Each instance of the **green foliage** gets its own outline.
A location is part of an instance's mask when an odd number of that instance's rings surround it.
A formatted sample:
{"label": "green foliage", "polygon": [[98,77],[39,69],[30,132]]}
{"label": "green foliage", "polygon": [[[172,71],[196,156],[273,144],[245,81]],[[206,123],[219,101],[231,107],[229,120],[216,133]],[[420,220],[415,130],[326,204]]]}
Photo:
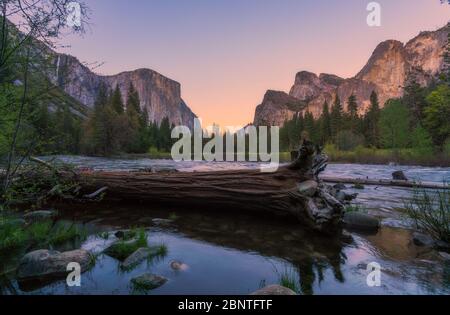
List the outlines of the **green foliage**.
{"label": "green foliage", "polygon": [[398,149],[407,147],[409,143],[409,130],[410,118],[408,110],[404,104],[399,100],[391,100],[386,103],[385,107],[381,113],[379,125],[382,143],[385,148]]}
{"label": "green foliage", "polygon": [[83,240],[86,238],[86,230],[74,225],[68,226],[61,224],[54,225],[52,221],[43,221],[35,222],[29,225],[22,224],[18,218],[3,216],[0,216],[0,251],[3,251],[12,249],[25,248],[29,246],[38,247],[44,247],[62,244],[76,239]]}
{"label": "green foliage", "polygon": [[0,252],[2,251],[14,249],[23,246],[28,241],[28,236],[20,223],[17,223],[17,219],[10,217],[0,215]]}
{"label": "green foliage", "polygon": [[418,125],[413,131],[411,137],[412,141],[411,144],[414,152],[417,156],[422,157],[426,157],[432,155],[434,150],[433,142],[431,137],[427,131],[428,130],[424,129],[421,125]]}
{"label": "green foliage", "polygon": [[439,146],[443,145],[446,140],[450,137],[450,125],[449,121],[450,113],[450,86],[443,84],[438,86],[435,90],[430,93],[427,98],[428,106],[424,110],[425,118],[424,122],[425,126],[429,131],[433,137],[435,143]]}
{"label": "green foliage", "polygon": [[427,233],[435,239],[450,242],[450,186],[448,185],[445,189],[432,192],[424,190],[415,190],[412,200],[405,205],[407,215],[414,220],[417,228]]}

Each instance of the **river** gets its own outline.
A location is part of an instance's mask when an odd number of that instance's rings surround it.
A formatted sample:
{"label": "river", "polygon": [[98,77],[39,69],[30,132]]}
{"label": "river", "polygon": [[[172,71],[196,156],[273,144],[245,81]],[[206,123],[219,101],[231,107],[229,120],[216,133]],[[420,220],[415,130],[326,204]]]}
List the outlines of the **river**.
{"label": "river", "polygon": [[[65,281],[59,281],[35,287],[21,285],[12,277],[0,280],[0,291],[7,294],[143,294],[132,289],[130,279],[145,272],[161,275],[169,279],[167,283],[146,294],[248,294],[267,284],[278,283],[282,275],[287,275],[297,284],[300,294],[450,294],[450,263],[436,252],[417,247],[411,241],[410,222],[403,217],[401,209],[412,193],[411,189],[368,186],[361,190],[352,189],[349,185],[347,190],[359,193],[355,202],[362,205],[372,214],[382,219],[382,226],[378,233],[371,234],[349,231],[353,239],[352,243],[336,239],[324,238],[304,230],[295,221],[262,216],[256,217],[250,214],[233,211],[229,214],[220,214],[202,211],[186,211],[180,208],[163,209],[152,206],[131,206],[119,205],[112,207],[88,205],[82,207],[69,205],[61,210],[59,220],[73,222],[87,228],[89,236],[84,242],[71,246],[84,248],[99,253],[95,267],[83,274],[81,287],[67,287]],[[118,261],[100,252],[112,242],[99,236],[101,232],[111,232],[136,226],[145,227],[149,244],[165,244],[168,249],[167,256],[140,264],[135,269],[125,272],[120,270]],[[76,165],[101,170],[175,169],[188,172],[259,167],[258,163],[223,163],[189,162],[178,163],[168,160],[135,159],[131,160],[60,156],[59,160]],[[450,168],[433,168],[378,165],[330,164],[325,172],[327,176],[383,178],[389,179],[394,170],[403,170],[408,178],[433,182],[450,181]],[[367,265],[374,261],[382,267],[381,286],[371,287],[367,285]],[[172,270],[170,263],[176,260],[184,263],[189,267],[183,271]],[[153,219],[171,219],[163,221]]]}

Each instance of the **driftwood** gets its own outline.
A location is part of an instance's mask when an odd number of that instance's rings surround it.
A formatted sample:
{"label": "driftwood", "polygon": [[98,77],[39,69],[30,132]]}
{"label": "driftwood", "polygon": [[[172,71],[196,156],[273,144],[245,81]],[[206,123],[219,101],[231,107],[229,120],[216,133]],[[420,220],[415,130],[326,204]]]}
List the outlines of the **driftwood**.
{"label": "driftwood", "polygon": [[[87,191],[97,191],[105,187],[103,200],[108,201],[147,202],[174,205],[180,205],[184,207],[206,208],[211,211],[226,210],[241,210],[270,212],[276,214],[296,216],[300,221],[314,228],[325,232],[336,230],[341,220],[343,206],[333,198],[329,196],[313,181],[315,175],[313,169],[315,163],[313,143],[305,142],[297,159],[292,165],[283,167],[274,173],[265,173],[258,170],[242,170],[211,172],[175,173],[158,173],[138,172],[134,173],[114,172],[85,172],[78,175],[81,186]],[[313,188],[306,193],[300,191],[298,185],[306,181],[312,181]]]}
{"label": "driftwood", "polygon": [[444,183],[426,182],[420,182],[400,180],[375,179],[353,178],[326,177],[321,177],[320,179],[325,182],[330,183],[354,184],[358,184],[380,186],[388,186],[399,187],[412,188],[435,189],[447,189],[450,187]]}

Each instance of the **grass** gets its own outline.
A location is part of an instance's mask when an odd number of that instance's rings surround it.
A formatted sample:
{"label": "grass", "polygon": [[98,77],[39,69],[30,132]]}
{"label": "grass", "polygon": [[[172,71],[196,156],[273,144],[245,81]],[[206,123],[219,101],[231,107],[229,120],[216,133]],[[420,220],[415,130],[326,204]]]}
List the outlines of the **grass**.
{"label": "grass", "polygon": [[0,216],[0,251],[5,251],[7,250],[30,246],[42,246],[57,245],[76,239],[85,239],[87,235],[86,230],[73,225],[68,228],[63,225],[54,225],[52,221],[46,221],[36,222],[28,226],[16,224],[13,222],[18,222],[17,219]]}
{"label": "grass", "polygon": [[13,249],[24,246],[28,240],[28,234],[24,231],[23,227],[19,225],[14,223],[14,218],[5,217],[0,215],[0,251],[4,251]]}
{"label": "grass", "polygon": [[446,183],[446,189],[439,190],[430,192],[426,190],[415,190],[413,196],[412,200],[405,205],[406,215],[414,221],[417,228],[418,229],[428,234],[436,240],[444,241],[450,244],[450,185]]}
{"label": "grass", "polygon": [[147,237],[144,229],[138,229],[131,232],[134,234],[134,239],[129,240],[125,240],[119,241],[110,246],[105,252],[107,254],[112,257],[116,258],[120,260],[124,260],[125,259],[138,249],[142,247],[148,247]]}
{"label": "grass", "polygon": [[279,284],[284,287],[288,288],[297,293],[300,293],[301,290],[300,290],[298,277],[296,273],[291,269],[286,269],[280,274],[279,275]]}
{"label": "grass", "polygon": [[389,149],[368,148],[360,146],[350,151],[345,151],[339,150],[333,145],[326,145],[324,152],[329,156],[331,162],[351,163],[372,164],[386,164],[393,162],[404,165],[444,166],[450,166],[450,155],[443,153],[434,154],[433,152],[429,152],[426,154],[417,150],[411,149],[399,149],[395,150]]}
{"label": "grass", "polygon": [[76,239],[85,240],[87,237],[87,233],[86,229],[84,229],[72,224],[69,228],[63,225],[58,225],[51,231],[48,242],[49,243],[53,245],[63,244],[63,243]]}

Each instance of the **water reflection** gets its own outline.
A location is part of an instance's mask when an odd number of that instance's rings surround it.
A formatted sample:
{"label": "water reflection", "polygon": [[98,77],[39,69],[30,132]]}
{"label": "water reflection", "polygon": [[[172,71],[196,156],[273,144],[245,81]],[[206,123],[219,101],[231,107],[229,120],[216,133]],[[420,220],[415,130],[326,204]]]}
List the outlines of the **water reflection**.
{"label": "water reflection", "polygon": [[[119,267],[119,261],[101,253],[94,268],[83,275],[82,288],[68,288],[63,280],[50,283],[42,283],[37,287],[19,285],[11,276],[0,281],[0,286],[3,294],[143,294],[133,290],[129,280],[148,271],[169,278],[169,282],[157,289],[146,293],[151,294],[248,294],[258,289],[261,285],[277,283],[287,270],[302,294],[450,294],[449,265],[438,258],[435,252],[425,252],[411,244],[410,231],[385,227],[376,235],[366,235],[352,233],[353,241],[326,238],[307,230],[296,222],[280,218],[257,216],[233,211],[227,214],[201,211],[185,211],[178,209],[151,209],[147,207],[136,207],[116,206],[105,209],[88,206],[83,209],[69,207],[62,212],[63,220],[82,220],[92,235],[81,246],[98,254],[114,240],[106,240],[99,236],[100,232],[143,226],[147,227],[148,241],[153,245],[164,243],[168,248],[167,256],[143,262],[134,269],[124,272]],[[382,287],[369,288],[366,283],[367,265],[372,262],[378,262],[382,267]],[[175,271],[169,266],[174,260],[183,262],[190,267],[184,271]]]}

